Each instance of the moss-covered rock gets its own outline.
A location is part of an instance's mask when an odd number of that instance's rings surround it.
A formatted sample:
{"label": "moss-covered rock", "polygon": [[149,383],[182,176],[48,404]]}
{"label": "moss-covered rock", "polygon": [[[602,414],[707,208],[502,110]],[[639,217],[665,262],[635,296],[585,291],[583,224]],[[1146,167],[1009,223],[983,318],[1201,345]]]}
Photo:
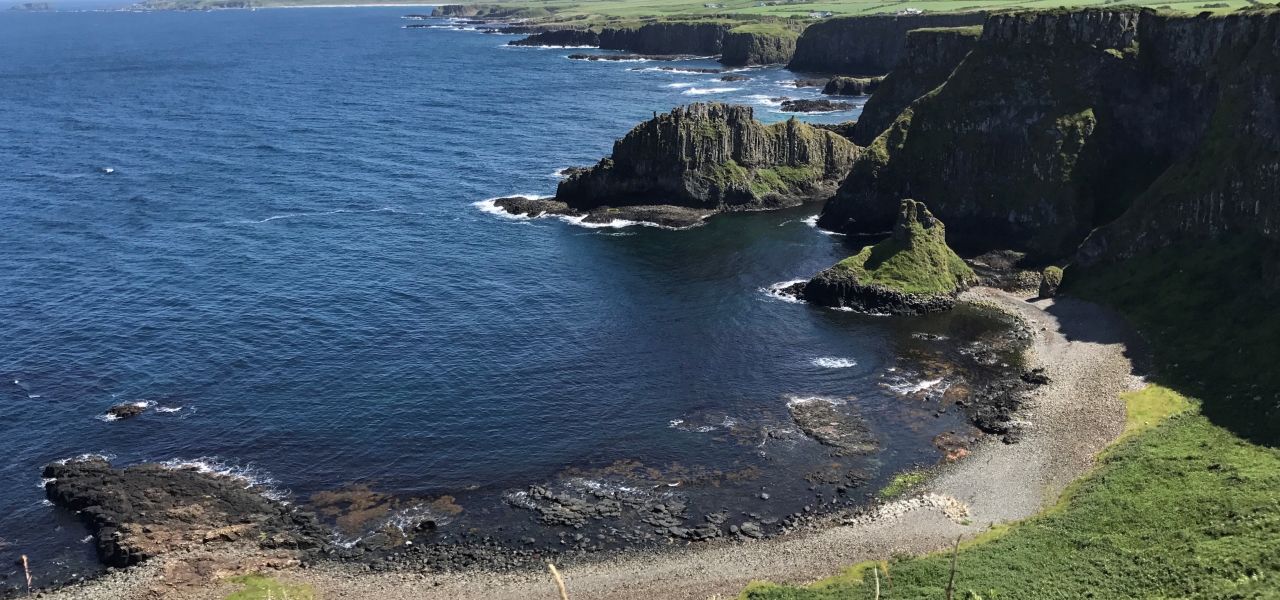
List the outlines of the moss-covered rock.
{"label": "moss-covered rock", "polygon": [[672,205],[717,211],[777,208],[828,198],[846,174],[858,150],[854,144],[834,133],[793,120],[766,125],[754,119],[751,107],[709,103],[678,108],[639,125],[615,143],[612,156],[587,169],[577,171],[560,183],[555,199],[575,210],[591,210],[601,206]]}
{"label": "moss-covered rock", "polygon": [[912,314],[945,310],[954,306],[956,295],[978,281],[970,267],[946,245],[944,225],[921,203],[910,199],[901,201],[898,218],[890,237],[842,261],[820,273],[804,285],[800,292],[805,301],[826,306],[851,308],[858,311]]}
{"label": "moss-covered rock", "polygon": [[1063,276],[1063,270],[1057,266],[1048,266],[1041,272],[1041,276],[1038,293],[1040,298],[1050,298],[1055,296],[1062,282]]}

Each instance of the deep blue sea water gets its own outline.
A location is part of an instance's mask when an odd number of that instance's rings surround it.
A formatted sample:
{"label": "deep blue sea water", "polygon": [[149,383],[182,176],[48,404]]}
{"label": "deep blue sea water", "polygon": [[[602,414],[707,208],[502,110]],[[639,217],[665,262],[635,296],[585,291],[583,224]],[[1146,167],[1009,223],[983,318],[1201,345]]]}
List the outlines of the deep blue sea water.
{"label": "deep blue sea water", "polygon": [[[119,463],[196,459],[254,476],[265,486],[301,504],[313,493],[357,483],[407,499],[453,495],[465,511],[442,529],[497,522],[533,528],[531,513],[508,507],[511,494],[531,484],[566,481],[566,470],[615,486],[603,467],[627,459],[683,486],[696,512],[718,509],[792,511],[815,501],[804,469],[833,462],[819,445],[800,436],[769,443],[759,432],[789,428],[788,399],[819,396],[854,402],[882,444],[879,454],[850,461],[871,480],[861,494],[904,465],[938,461],[933,435],[965,426],[953,412],[935,416],[936,397],[902,392],[931,377],[925,364],[945,351],[911,333],[923,330],[966,340],[993,327],[982,315],[888,320],[784,302],[760,291],[774,283],[810,275],[851,252],[804,221],[820,208],[717,217],[698,230],[588,229],[553,220],[512,220],[482,212],[476,202],[510,193],[553,193],[560,168],[594,163],[634,124],[677,105],[706,98],[755,104],[762,120],[782,120],[765,99],[817,95],[786,86],[797,75],[778,69],[751,70],[751,82],[722,83],[717,76],[639,70],[668,64],[567,61],[570,50],[502,47],[511,37],[448,29],[404,29],[402,7],[136,14],[112,13],[0,14],[0,399],[7,409],[0,423],[0,574],[6,587],[19,585],[12,559],[26,552],[44,581],[92,571],[92,547],[75,518],[42,502],[40,466],[81,453],[105,453]],[[104,421],[109,406],[144,401],[152,408],[136,419]],[[691,473],[747,473],[698,487]],[[755,498],[763,488],[775,496],[766,507]],[[857,114],[814,116],[831,123]]]}

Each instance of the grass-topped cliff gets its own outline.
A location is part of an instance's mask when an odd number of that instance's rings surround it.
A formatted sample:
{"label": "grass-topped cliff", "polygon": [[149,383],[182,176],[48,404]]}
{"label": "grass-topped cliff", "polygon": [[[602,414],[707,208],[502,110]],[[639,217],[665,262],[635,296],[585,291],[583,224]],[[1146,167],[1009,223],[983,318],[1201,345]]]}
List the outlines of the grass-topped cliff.
{"label": "grass-topped cliff", "polygon": [[916,313],[943,310],[952,306],[958,293],[976,282],[976,276],[970,267],[947,246],[944,225],[921,203],[908,199],[901,202],[893,233],[883,241],[864,248],[857,254],[847,258],[819,274],[803,286],[802,296],[808,301],[826,306],[845,307],[872,312]]}

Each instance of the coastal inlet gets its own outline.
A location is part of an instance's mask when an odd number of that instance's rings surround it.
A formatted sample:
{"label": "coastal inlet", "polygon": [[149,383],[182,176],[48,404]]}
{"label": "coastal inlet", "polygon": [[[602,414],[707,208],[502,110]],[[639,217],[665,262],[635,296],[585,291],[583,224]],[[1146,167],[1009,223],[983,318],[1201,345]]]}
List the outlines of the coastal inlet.
{"label": "coastal inlet", "polygon": [[[819,272],[858,250],[810,225],[819,207],[805,204],[776,212],[717,215],[696,229],[582,227],[559,220],[501,217],[476,209],[483,198],[552,194],[565,167],[595,164],[634,125],[696,98],[755,103],[755,118],[774,123],[790,116],[752,98],[820,93],[793,85],[802,75],[771,67],[739,73],[751,80],[724,82],[713,60],[636,63],[568,60],[575,50],[507,47],[512,37],[452,29],[403,29],[402,8],[145,14],[63,13],[0,21],[0,107],[7,116],[0,151],[13,158],[0,178],[0,288],[0,318],[9,326],[0,342],[0,398],[13,408],[0,448],[4,481],[0,551],[29,556],[39,586],[97,573],[99,549],[79,515],[46,502],[44,466],[89,452],[108,456],[113,469],[148,463],[231,474],[338,530],[334,546],[375,555],[412,538],[417,546],[456,542],[472,528],[517,549],[568,550],[676,543],[708,536],[774,535],[803,515],[864,501],[898,471],[943,460],[955,449],[936,440],[977,435],[956,397],[1018,368],[1002,316],[963,307],[944,315],[890,319],[793,303],[770,292],[775,285]],[[18,591],[21,577],[6,566],[0,586]],[[835,123],[856,117],[854,111],[802,118]]]}

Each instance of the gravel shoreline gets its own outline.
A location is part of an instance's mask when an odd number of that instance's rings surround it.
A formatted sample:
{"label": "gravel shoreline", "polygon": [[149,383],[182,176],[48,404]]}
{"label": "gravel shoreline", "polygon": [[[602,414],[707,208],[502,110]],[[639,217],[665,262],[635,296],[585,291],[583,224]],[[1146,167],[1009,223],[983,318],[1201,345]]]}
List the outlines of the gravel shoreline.
{"label": "gravel shoreline", "polygon": [[[1130,358],[1139,340],[1121,317],[1097,305],[1070,299],[1029,301],[1005,292],[982,287],[965,293],[963,300],[995,306],[1022,320],[1034,334],[1026,365],[1045,368],[1052,382],[1036,389],[1017,417],[1024,422],[1021,442],[1008,445],[989,435],[967,458],[946,467],[914,494],[855,516],[833,515],[829,523],[809,531],[753,542],[716,542],[561,565],[571,598],[612,599],[653,598],[702,600],[712,597],[735,597],[751,580],[802,583],[833,575],[852,563],[899,554],[919,554],[946,548],[959,534],[970,538],[994,525],[1030,517],[1054,502],[1069,483],[1092,468],[1096,454],[1123,432],[1126,412],[1118,394],[1142,386]],[[554,585],[543,572],[492,573],[481,571],[441,574],[409,572],[367,573],[362,565],[325,565],[309,569],[292,568],[272,573],[282,580],[312,585],[320,597],[341,598],[498,600],[557,597]],[[186,587],[171,581],[172,568],[157,563],[111,574],[88,583],[44,594],[48,598],[223,598],[235,588],[223,585]]]}

